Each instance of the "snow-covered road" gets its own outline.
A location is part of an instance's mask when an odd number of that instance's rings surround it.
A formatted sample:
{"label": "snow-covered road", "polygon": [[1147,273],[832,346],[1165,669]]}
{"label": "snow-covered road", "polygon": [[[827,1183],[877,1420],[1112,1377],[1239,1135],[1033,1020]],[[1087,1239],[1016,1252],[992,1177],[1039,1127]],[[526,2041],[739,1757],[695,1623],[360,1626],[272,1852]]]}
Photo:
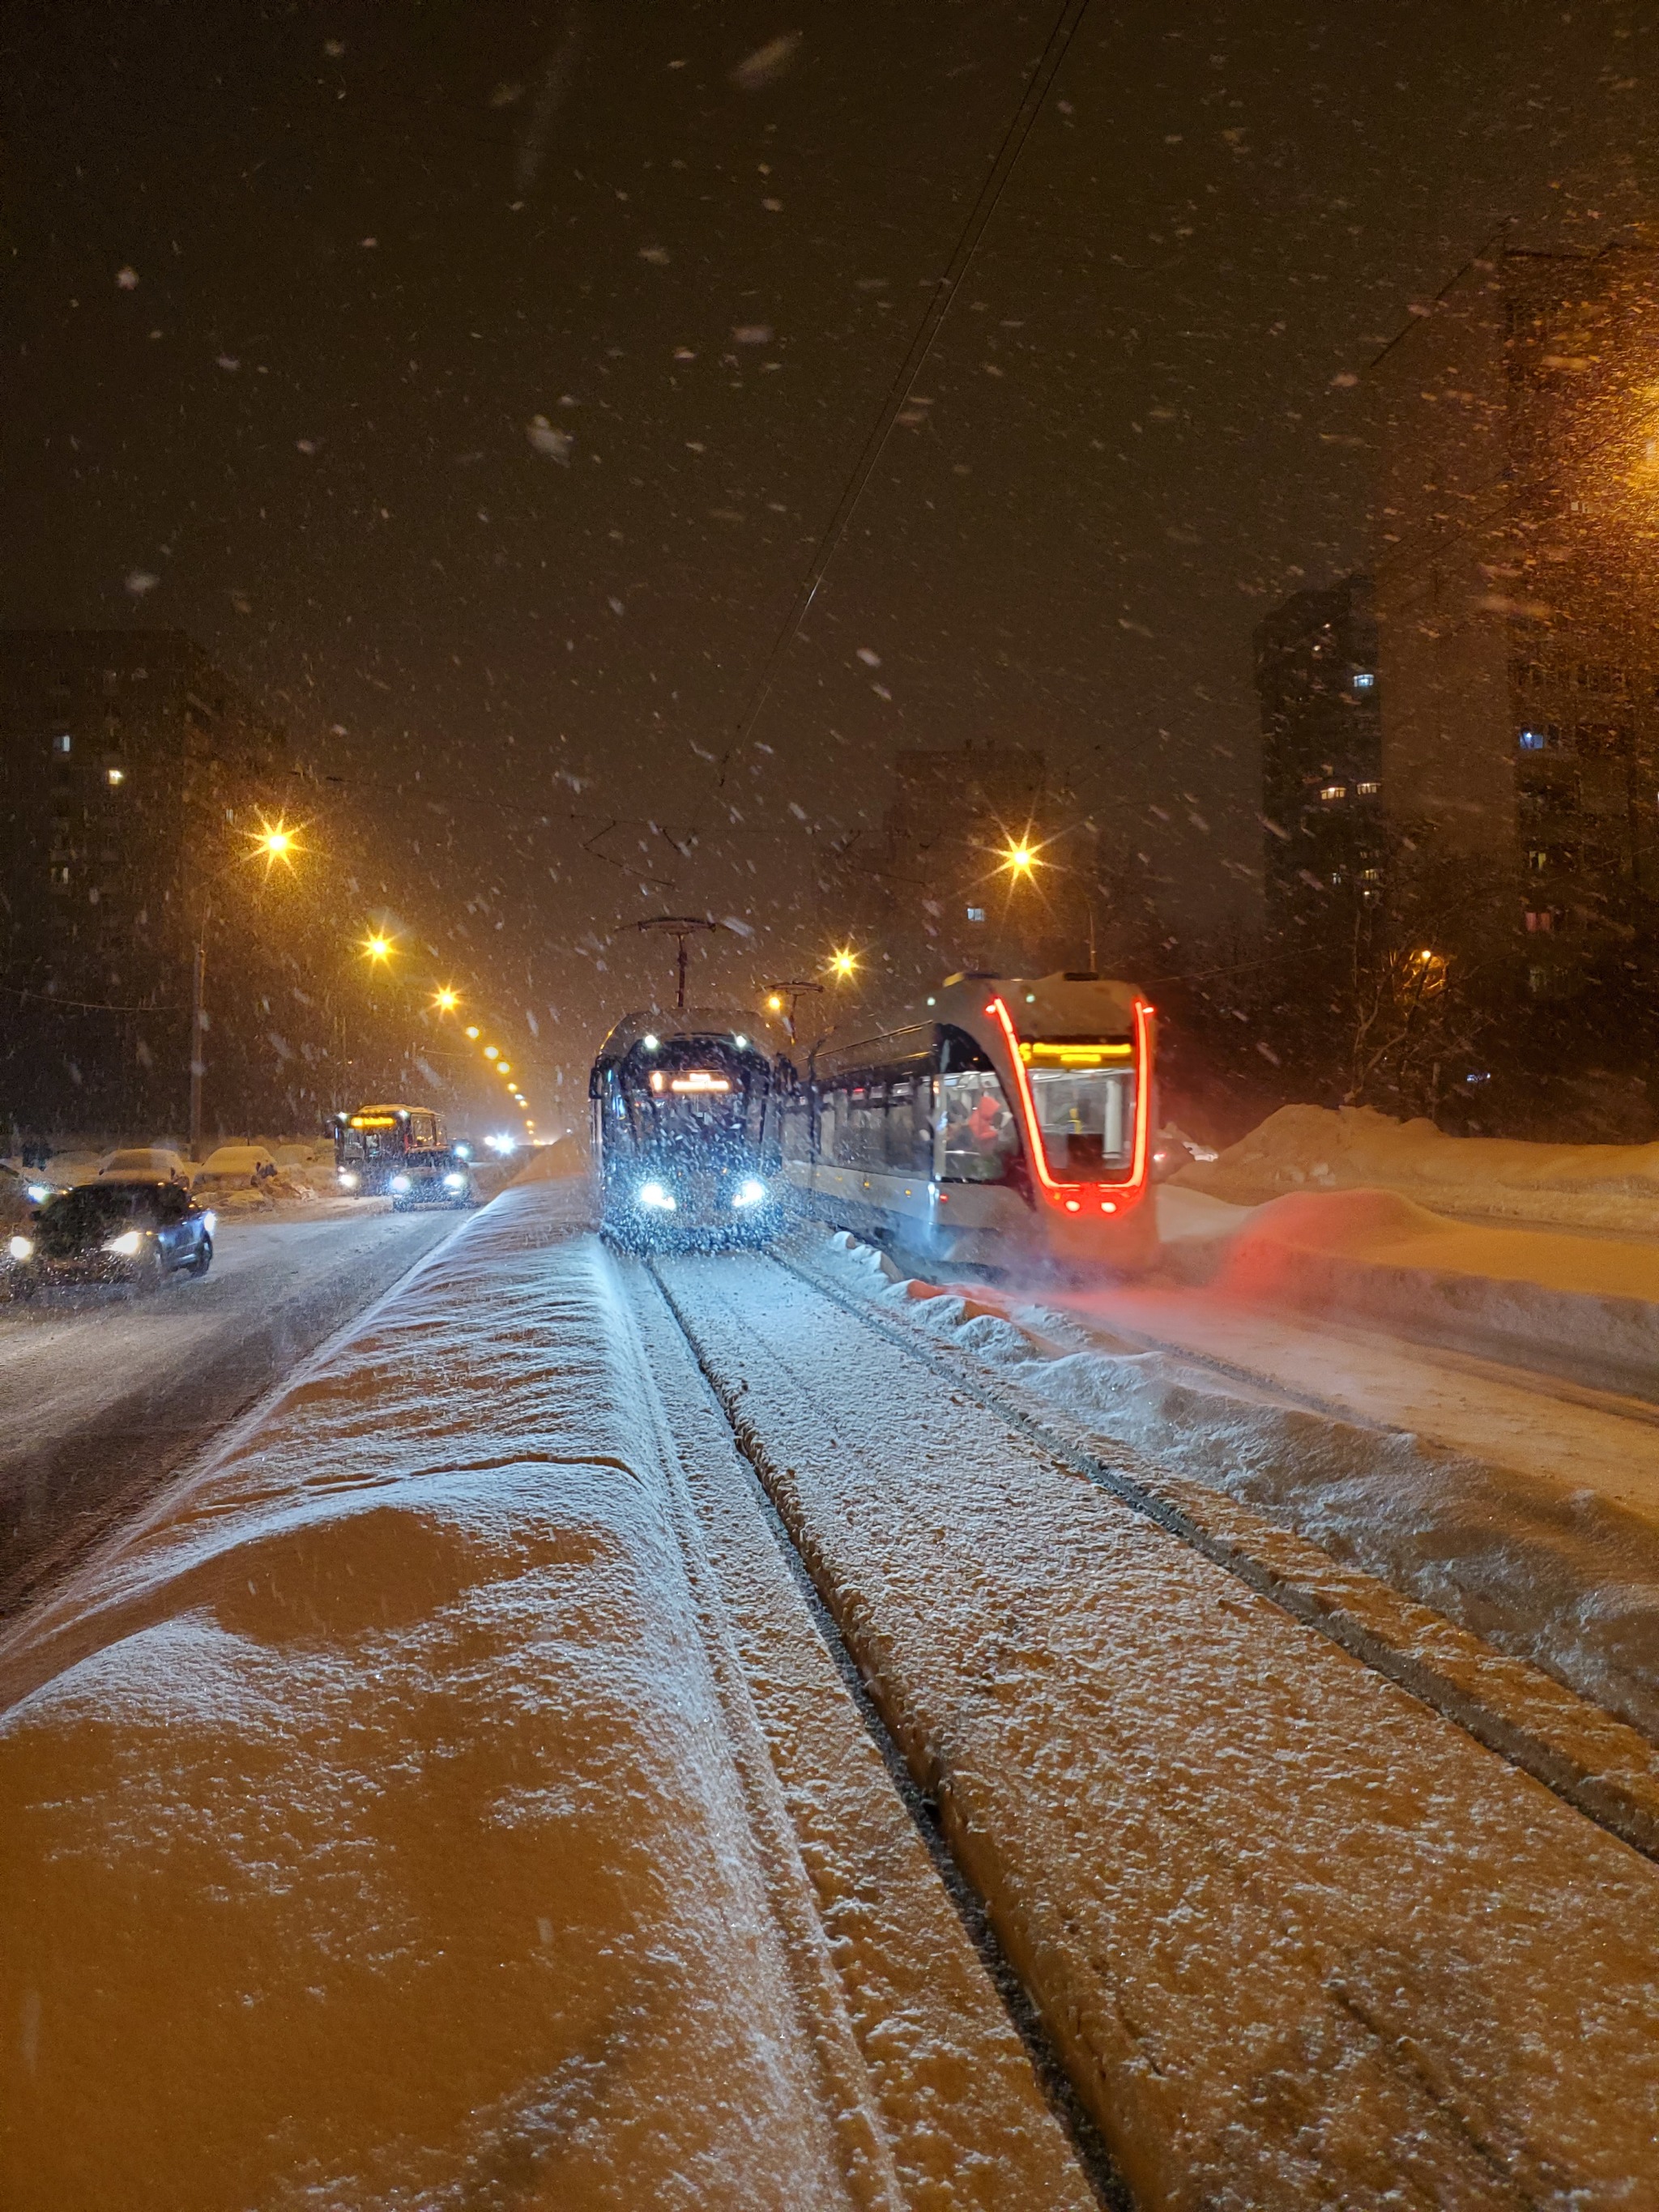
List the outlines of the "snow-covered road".
{"label": "snow-covered road", "polygon": [[60,1294],[30,1304],[0,1303],[0,1613],[9,1612],[303,1356],[456,1226],[456,1214],[435,1212],[396,1216],[386,1203],[331,1201],[289,1213],[221,1220],[213,1268],[201,1283],[175,1278],[158,1295],[136,1297],[119,1289]]}

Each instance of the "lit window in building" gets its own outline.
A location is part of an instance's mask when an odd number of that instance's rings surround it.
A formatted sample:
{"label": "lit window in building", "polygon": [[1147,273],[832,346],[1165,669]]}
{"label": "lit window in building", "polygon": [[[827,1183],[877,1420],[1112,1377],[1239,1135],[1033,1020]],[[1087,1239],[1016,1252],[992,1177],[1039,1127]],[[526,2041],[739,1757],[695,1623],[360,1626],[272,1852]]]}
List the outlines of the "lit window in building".
{"label": "lit window in building", "polygon": [[112,787],[120,786],[125,780],[125,770],[118,767],[112,766],[106,769],[106,781]]}
{"label": "lit window in building", "polygon": [[1380,781],[1362,781],[1355,785],[1356,793],[1364,796],[1376,795],[1380,791]]}
{"label": "lit window in building", "polygon": [[52,750],[60,755],[67,755],[72,750],[72,738],[69,732],[58,732],[54,735],[52,742]]}
{"label": "lit window in building", "polygon": [[1527,910],[1525,916],[1526,931],[1532,933],[1552,933],[1554,927],[1554,913],[1553,909]]}
{"label": "lit window in building", "polygon": [[1366,691],[1374,688],[1376,682],[1375,672],[1368,671],[1355,671],[1352,678],[1352,688],[1357,691]]}
{"label": "lit window in building", "polygon": [[1529,751],[1539,751],[1546,749],[1547,740],[1546,732],[1540,728],[1522,728],[1518,734],[1518,744],[1521,750]]}
{"label": "lit window in building", "polygon": [[1347,796],[1347,787],[1344,784],[1332,784],[1322,787],[1319,793],[1322,800],[1328,803],[1341,800]]}
{"label": "lit window in building", "polygon": [[984,923],[986,917],[986,910],[981,907],[969,905],[966,909],[967,919],[971,923]]}
{"label": "lit window in building", "polygon": [[1382,878],[1382,871],[1376,867],[1368,867],[1359,871],[1360,881],[1370,884],[1380,883]]}

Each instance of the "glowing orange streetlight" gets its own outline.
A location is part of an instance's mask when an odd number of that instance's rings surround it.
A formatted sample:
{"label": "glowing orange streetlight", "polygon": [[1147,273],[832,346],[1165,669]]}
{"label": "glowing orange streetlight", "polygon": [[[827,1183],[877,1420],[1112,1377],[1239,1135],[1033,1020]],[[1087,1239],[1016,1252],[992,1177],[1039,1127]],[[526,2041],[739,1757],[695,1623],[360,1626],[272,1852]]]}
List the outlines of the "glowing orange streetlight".
{"label": "glowing orange streetlight", "polygon": [[434,995],[433,1004],[436,1011],[445,1013],[453,1012],[459,1003],[459,994],[450,987],[441,987]]}
{"label": "glowing orange streetlight", "polygon": [[259,830],[252,834],[252,858],[264,858],[266,863],[267,874],[278,861],[291,868],[295,854],[301,849],[296,834],[280,818],[276,822],[263,821]]}
{"label": "glowing orange streetlight", "polygon": [[1029,845],[1018,843],[1010,845],[1006,850],[1003,864],[1007,872],[1015,876],[1030,875],[1036,863],[1036,856]]}
{"label": "glowing orange streetlight", "polygon": [[500,1056],[499,1048],[492,1044],[484,1046],[483,1050],[484,1056],[489,1060],[498,1060]]}
{"label": "glowing orange streetlight", "polygon": [[365,955],[374,963],[383,963],[389,960],[392,949],[392,938],[379,931],[372,933],[363,942],[362,948]]}
{"label": "glowing orange streetlight", "polygon": [[465,1028],[464,1034],[470,1040],[476,1041],[481,1034],[477,1025],[470,1025]]}
{"label": "glowing orange streetlight", "polygon": [[842,979],[851,978],[857,971],[858,959],[850,949],[842,948],[833,954],[830,964],[832,974]]}

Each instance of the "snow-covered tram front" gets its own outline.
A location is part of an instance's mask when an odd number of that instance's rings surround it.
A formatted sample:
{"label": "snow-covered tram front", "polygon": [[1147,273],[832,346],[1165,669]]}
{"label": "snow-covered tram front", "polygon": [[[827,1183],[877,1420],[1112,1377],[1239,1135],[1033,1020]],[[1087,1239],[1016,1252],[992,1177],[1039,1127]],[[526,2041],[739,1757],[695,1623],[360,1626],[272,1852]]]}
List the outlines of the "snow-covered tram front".
{"label": "snow-covered tram front", "polygon": [[591,1073],[590,1092],[594,1163],[600,1181],[605,1232],[635,1246],[702,1245],[763,1242],[776,1233],[782,1214],[778,1091],[773,1071],[777,1041],[756,1017],[716,1010],[629,1015],[608,1036]]}
{"label": "snow-covered tram front", "polygon": [[1150,1265],[1157,1253],[1156,1217],[1149,1197],[1154,1039],[1153,1008],[1131,983],[1059,973],[1035,979],[958,975],[946,980],[905,1026],[820,1048],[785,1121],[785,1173],[804,1209],[852,1230],[889,1237],[923,1257],[1000,1267],[1049,1257],[1069,1268],[1134,1271]]}

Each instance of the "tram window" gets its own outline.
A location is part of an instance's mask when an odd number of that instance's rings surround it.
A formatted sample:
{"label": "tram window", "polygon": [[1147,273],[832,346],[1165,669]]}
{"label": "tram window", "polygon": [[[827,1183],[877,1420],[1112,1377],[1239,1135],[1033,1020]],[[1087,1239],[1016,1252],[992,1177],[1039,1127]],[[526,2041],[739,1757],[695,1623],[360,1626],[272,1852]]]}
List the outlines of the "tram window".
{"label": "tram window", "polygon": [[1009,1164],[1019,1149],[1018,1130],[997,1074],[990,1069],[969,1068],[948,1071],[941,1077],[939,1109],[944,1122],[940,1171],[946,1179],[987,1182],[1007,1181]]}
{"label": "tram window", "polygon": [[1133,1144],[1135,1075],[1127,1069],[1032,1069],[1030,1081],[1036,1116],[1050,1172],[1059,1179],[1085,1178],[1126,1166]]}

